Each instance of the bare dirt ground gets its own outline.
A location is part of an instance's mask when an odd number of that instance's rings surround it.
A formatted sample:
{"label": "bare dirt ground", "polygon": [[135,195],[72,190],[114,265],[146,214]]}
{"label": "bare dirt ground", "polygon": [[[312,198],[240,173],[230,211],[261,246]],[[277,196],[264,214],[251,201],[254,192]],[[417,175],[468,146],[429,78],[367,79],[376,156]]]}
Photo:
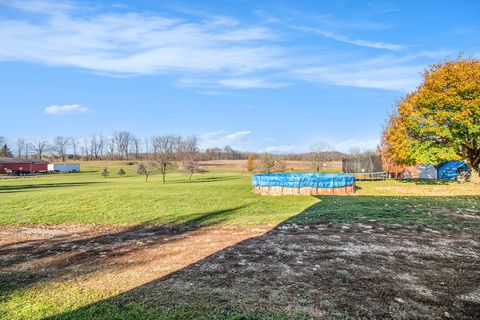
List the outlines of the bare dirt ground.
{"label": "bare dirt ground", "polygon": [[257,236],[269,230],[272,226],[252,228],[231,227],[213,228],[193,228],[173,226],[150,226],[144,225],[132,227],[123,226],[69,225],[51,225],[41,226],[37,225],[29,227],[0,226],[0,286],[14,289],[34,284],[74,280],[80,281],[83,286],[93,285],[106,291],[113,290],[127,290],[168,274],[202,259],[211,254],[252,236]]}
{"label": "bare dirt ground", "polygon": [[195,229],[162,226],[112,227],[64,225],[28,228],[0,227],[0,280],[2,285],[16,288],[42,282],[66,281],[76,279],[84,286],[94,286],[107,290],[115,288],[125,293],[107,301],[121,305],[132,301],[173,309],[190,304],[203,312],[216,312],[220,310],[234,310],[250,316],[280,310],[295,318],[301,315],[308,318],[314,318],[480,319],[480,235],[477,228],[445,228],[433,229],[418,225],[386,225],[374,222],[367,224],[331,224],[326,221],[306,224],[286,223],[274,228],[265,226],[255,228],[221,226]]}

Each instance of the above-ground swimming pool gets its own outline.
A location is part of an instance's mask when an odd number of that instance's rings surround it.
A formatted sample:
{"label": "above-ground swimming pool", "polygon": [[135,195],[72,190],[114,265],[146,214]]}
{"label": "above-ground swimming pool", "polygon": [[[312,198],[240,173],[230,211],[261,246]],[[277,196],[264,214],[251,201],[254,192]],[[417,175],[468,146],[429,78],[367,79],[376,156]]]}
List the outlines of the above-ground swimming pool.
{"label": "above-ground swimming pool", "polygon": [[257,174],[252,177],[253,192],[265,195],[335,195],[350,194],[355,192],[355,177],[350,175],[342,174],[301,173],[280,173],[276,174]]}

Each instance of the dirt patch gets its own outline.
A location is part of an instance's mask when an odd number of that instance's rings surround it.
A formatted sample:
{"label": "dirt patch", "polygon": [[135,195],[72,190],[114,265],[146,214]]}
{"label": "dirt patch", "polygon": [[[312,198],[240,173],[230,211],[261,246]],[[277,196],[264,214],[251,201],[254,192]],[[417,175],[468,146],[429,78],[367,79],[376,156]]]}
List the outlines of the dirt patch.
{"label": "dirt patch", "polygon": [[415,225],[406,226],[375,223],[363,224],[333,224],[317,222],[308,224],[283,224],[271,230],[273,226],[264,226],[252,228],[233,226],[198,228],[167,226],[104,227],[98,226],[60,226],[61,234],[37,231],[54,227],[49,226],[32,232],[21,228],[1,227],[2,243],[0,247],[0,286],[6,290],[12,290],[41,283],[63,282],[70,281],[78,286],[94,287],[100,290],[126,292],[106,301],[123,307],[133,301],[164,310],[193,309],[205,316],[236,314],[251,316],[284,312],[291,318],[325,319],[330,318],[461,319],[477,319],[480,312],[480,236],[477,229],[436,229]]}
{"label": "dirt patch", "polygon": [[295,319],[299,314],[311,318],[334,317],[338,316],[382,319],[387,318],[405,319],[420,318],[432,319],[437,318],[477,319],[480,314],[480,301],[478,297],[480,286],[480,238],[476,230],[433,230],[419,226],[403,227],[391,227],[378,224],[370,225],[358,224],[341,226],[324,224],[298,225],[290,224],[281,226],[263,236],[250,239],[221,251],[202,261],[162,279],[136,289],[116,299],[122,303],[129,301],[147,301],[155,305],[164,305],[171,308],[194,301],[207,304],[206,309],[219,310],[226,307],[250,315],[258,314],[259,310],[287,310]]}
{"label": "dirt patch", "polygon": [[180,269],[228,246],[253,236],[257,236],[269,230],[272,226],[252,228],[232,227],[227,226],[220,228],[202,228],[171,226],[155,226],[147,225],[131,227],[125,226],[46,225],[33,227],[0,227],[0,287],[11,290],[42,283],[73,281],[82,286],[94,286],[106,292],[110,290],[127,290]]}

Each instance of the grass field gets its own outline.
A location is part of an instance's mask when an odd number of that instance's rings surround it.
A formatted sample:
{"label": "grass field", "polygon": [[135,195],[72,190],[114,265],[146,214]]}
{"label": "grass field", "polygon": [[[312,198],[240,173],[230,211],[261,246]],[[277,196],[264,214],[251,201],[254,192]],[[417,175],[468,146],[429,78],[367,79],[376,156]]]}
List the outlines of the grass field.
{"label": "grass field", "polygon": [[[347,318],[414,318],[439,318],[448,314],[467,319],[480,309],[479,265],[480,187],[476,185],[429,181],[399,181],[359,182],[357,193],[351,196],[301,197],[269,197],[252,194],[250,188],[251,175],[237,171],[218,170],[195,175],[190,183],[183,173],[170,173],[164,186],[157,175],[151,176],[148,183],[135,173],[135,168],[120,162],[82,164],[82,174],[64,174],[0,181],[0,319],[38,319],[48,317],[63,319],[167,319],[216,318],[220,319]],[[415,297],[412,290],[421,286],[432,296]],[[111,175],[106,179],[100,176],[100,170],[107,164]],[[441,278],[452,283],[448,289],[435,285]],[[409,280],[412,286],[403,291],[395,288]],[[122,177],[116,175],[120,166],[128,173]],[[460,298],[463,293],[473,295],[471,300]],[[325,278],[310,274],[316,270]],[[417,250],[406,254],[408,246]],[[461,280],[455,268],[463,271]],[[383,272],[372,272],[377,265]],[[406,274],[399,281],[395,274]]]}
{"label": "grass field", "polygon": [[[232,171],[218,171],[194,175],[191,182],[183,173],[172,173],[167,175],[167,183],[162,185],[160,175],[153,175],[146,184],[143,177],[136,174],[133,166],[123,165],[114,162],[109,165],[111,176],[105,179],[100,174],[101,168],[98,163],[87,163],[82,165],[83,173],[77,174],[61,174],[0,182],[1,203],[0,214],[0,224],[77,223],[126,224],[140,223],[175,224],[194,224],[229,223],[248,224],[277,223],[286,219],[318,201],[312,198],[286,198],[276,199],[257,196],[250,192],[250,175]],[[122,177],[116,174],[121,166],[128,173]]]}

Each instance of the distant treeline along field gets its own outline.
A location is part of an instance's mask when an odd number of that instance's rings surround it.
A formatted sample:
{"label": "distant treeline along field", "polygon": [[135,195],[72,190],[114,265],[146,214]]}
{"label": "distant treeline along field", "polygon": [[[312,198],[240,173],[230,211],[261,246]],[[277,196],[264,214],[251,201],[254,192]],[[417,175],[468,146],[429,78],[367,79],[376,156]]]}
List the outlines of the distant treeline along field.
{"label": "distant treeline along field", "polygon": [[[14,140],[0,136],[0,157],[10,157],[47,159],[60,161],[73,160],[81,160],[85,161],[100,160],[154,160],[158,154],[169,153],[174,161],[183,159],[185,153],[194,154],[197,161],[220,160],[245,160],[250,156],[259,157],[261,153],[236,150],[227,145],[222,148],[217,147],[200,149],[198,136],[163,135],[153,136],[149,138],[140,138],[127,131],[119,131],[110,135],[94,134],[86,138],[59,136],[52,139],[27,139],[21,138]],[[297,160],[322,162],[331,161],[340,161],[344,154],[335,150],[325,142],[318,142],[310,147],[310,151],[305,153],[283,154],[274,156],[283,160]],[[357,149],[351,152],[359,152]]]}

